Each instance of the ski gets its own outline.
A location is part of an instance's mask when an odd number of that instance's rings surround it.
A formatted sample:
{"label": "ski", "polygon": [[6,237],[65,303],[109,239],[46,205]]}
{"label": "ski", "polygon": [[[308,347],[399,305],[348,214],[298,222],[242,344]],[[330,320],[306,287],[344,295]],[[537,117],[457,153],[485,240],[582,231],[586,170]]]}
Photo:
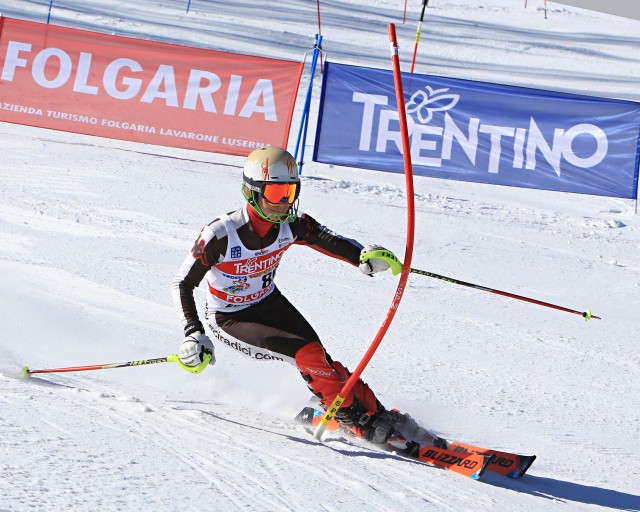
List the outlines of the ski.
{"label": "ski", "polygon": [[518,479],[523,476],[536,459],[536,455],[522,455],[483,448],[468,444],[455,441],[447,442],[447,448],[455,452],[462,453],[472,453],[488,455],[492,455],[495,457],[486,469],[503,475],[513,479]]}
{"label": "ski", "polygon": [[478,453],[468,451],[464,452],[451,450],[428,445],[411,447],[411,443],[409,443],[409,447],[405,449],[399,449],[397,444],[401,444],[407,447],[407,441],[403,438],[391,438],[386,444],[385,449],[406,457],[423,462],[452,471],[475,480],[480,478],[489,467],[495,458],[494,455]]}
{"label": "ski", "polygon": [[[536,459],[535,455],[523,455],[488,449],[456,441],[443,440],[446,446],[419,445],[415,443],[410,443],[407,448],[407,440],[400,437],[396,438],[391,437],[386,444],[385,449],[406,457],[448,469],[473,479],[478,479],[487,470],[515,479],[521,478]],[[307,406],[297,415],[296,420],[313,428],[317,426],[324,412],[311,406]],[[327,431],[342,431],[346,433],[351,432],[341,427],[334,417],[327,426]]]}

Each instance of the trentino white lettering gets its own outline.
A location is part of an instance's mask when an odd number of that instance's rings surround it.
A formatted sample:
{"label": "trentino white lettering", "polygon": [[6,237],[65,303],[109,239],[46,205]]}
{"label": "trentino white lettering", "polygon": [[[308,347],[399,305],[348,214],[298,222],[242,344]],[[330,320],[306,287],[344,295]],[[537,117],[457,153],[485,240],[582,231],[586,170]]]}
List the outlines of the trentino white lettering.
{"label": "trentino white lettering", "polygon": [[[471,163],[477,166],[477,153],[481,133],[488,138],[489,155],[487,173],[498,173],[503,152],[508,149],[513,153],[512,165],[514,169],[535,170],[539,154],[549,163],[556,175],[560,176],[562,158],[575,167],[586,168],[594,167],[607,156],[608,140],[605,132],[596,125],[585,123],[578,124],[567,129],[555,128],[550,142],[545,137],[532,116],[528,128],[503,126],[482,123],[479,118],[470,118],[466,127],[458,126],[451,116],[445,111],[443,127],[417,123],[411,116],[407,115],[412,163],[441,168],[443,160],[451,160],[455,144],[461,148]],[[376,133],[375,152],[386,153],[389,142],[393,144],[402,153],[402,147],[397,112],[376,107],[389,104],[386,96],[353,92],[352,102],[362,104],[362,116],[359,151],[371,151],[373,134]],[[577,137],[591,137],[595,142],[595,147],[591,154],[575,154],[572,144]]]}

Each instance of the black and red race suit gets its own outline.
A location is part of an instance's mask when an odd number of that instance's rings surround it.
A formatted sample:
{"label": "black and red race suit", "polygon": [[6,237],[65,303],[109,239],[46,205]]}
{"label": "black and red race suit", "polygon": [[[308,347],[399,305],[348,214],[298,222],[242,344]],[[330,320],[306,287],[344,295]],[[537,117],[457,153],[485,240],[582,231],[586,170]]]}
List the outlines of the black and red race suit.
{"label": "black and red race suit", "polygon": [[[172,282],[172,295],[183,324],[185,335],[198,331],[206,332],[198,315],[193,293],[203,279],[207,277],[207,296],[205,318],[213,338],[243,354],[257,360],[277,360],[296,365],[311,390],[328,406],[339,392],[349,376],[348,370],[340,363],[331,359],[313,328],[302,315],[284,296],[275,285],[276,271],[283,254],[293,244],[305,245],[357,267],[362,246],[357,242],[335,234],[304,212],[289,224],[271,224],[263,237],[257,234],[256,223],[267,222],[257,217],[250,205],[219,217],[203,228],[193,247]],[[373,392],[360,380],[343,403],[343,411],[351,406],[355,396],[360,410],[372,415],[380,406]]]}

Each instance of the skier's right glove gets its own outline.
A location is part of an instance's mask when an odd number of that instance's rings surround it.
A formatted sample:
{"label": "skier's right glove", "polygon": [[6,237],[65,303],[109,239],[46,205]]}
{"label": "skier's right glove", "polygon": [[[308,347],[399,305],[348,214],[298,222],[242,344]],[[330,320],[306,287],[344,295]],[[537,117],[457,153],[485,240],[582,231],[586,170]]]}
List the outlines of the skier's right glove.
{"label": "skier's right glove", "polygon": [[205,354],[211,354],[211,359],[209,363],[211,365],[216,363],[214,347],[212,342],[209,337],[199,331],[196,331],[185,337],[179,349],[179,356],[182,363],[187,366],[194,367],[199,365],[203,360]]}

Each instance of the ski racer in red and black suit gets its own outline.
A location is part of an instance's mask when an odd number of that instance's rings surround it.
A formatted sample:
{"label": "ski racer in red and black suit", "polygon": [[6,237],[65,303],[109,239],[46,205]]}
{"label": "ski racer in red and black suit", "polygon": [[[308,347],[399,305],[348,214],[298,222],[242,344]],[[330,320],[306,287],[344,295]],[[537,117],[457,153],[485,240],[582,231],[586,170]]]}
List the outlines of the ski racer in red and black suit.
{"label": "ski racer in red and black suit", "polygon": [[[293,244],[307,245],[323,253],[349,263],[368,275],[390,268],[388,262],[380,258],[372,258],[360,265],[360,251],[383,249],[377,245],[364,248],[358,243],[333,233],[306,214],[298,215],[298,200],[300,181],[295,160],[287,151],[272,146],[252,151],[245,163],[243,177],[243,194],[247,202],[242,208],[219,217],[202,229],[199,236],[172,283],[173,298],[182,320],[185,338],[180,348],[181,362],[193,367],[201,363],[206,352],[212,355],[211,364],[215,363],[214,348],[197,313],[193,291],[207,277],[206,321],[214,339],[257,360],[281,360],[296,365],[312,392],[318,396],[325,408],[331,404],[350,375],[346,368],[327,354],[317,333],[302,315],[275,286],[274,279],[282,254]],[[360,379],[345,400],[335,418],[360,436],[374,442],[384,442],[392,430],[386,411],[366,384]]]}

